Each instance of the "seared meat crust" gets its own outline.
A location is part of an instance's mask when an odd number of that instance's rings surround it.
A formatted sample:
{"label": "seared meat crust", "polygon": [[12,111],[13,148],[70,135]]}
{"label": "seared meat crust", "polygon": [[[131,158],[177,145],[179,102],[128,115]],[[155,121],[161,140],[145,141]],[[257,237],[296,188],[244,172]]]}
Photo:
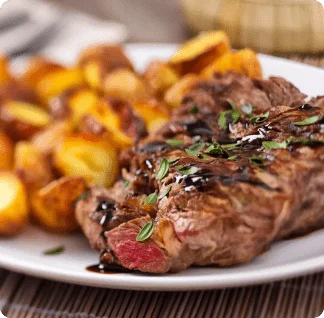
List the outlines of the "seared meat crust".
{"label": "seared meat crust", "polygon": [[[324,165],[323,129],[324,108],[307,105],[301,106],[306,96],[291,84],[280,78],[254,82],[244,76],[230,73],[201,83],[185,97],[182,105],[174,114],[170,123],[123,154],[125,165],[123,176],[130,184],[120,192],[121,182],[110,190],[93,190],[89,197],[77,205],[77,217],[92,247],[104,252],[101,262],[116,263],[129,269],[155,273],[176,272],[194,264],[227,266],[247,262],[267,249],[273,241],[324,227],[324,217],[322,211],[324,207]],[[247,101],[257,107],[252,114],[257,117],[269,110],[269,117],[257,124],[251,120],[251,116],[243,114],[238,122],[225,129],[217,124],[221,112],[230,108],[229,102],[235,102],[239,109]],[[185,150],[198,140],[207,146],[214,143],[237,145],[221,153],[190,156]],[[144,225],[152,220],[155,226],[151,237],[143,242],[136,241],[137,234]],[[145,204],[145,197],[153,192],[160,193],[170,186],[172,190],[154,205]],[[155,178],[163,157],[172,161],[167,176],[161,180]],[[264,140],[279,143],[285,149],[266,149],[263,145]],[[178,171],[177,166],[196,167],[194,174],[184,175]],[[98,204],[102,196],[111,203],[109,208],[98,212]],[[181,139],[183,144],[174,149],[166,142],[168,138]],[[294,125],[310,117],[317,117],[318,121],[310,125]],[[196,114],[188,113],[194,104],[200,111]]]}

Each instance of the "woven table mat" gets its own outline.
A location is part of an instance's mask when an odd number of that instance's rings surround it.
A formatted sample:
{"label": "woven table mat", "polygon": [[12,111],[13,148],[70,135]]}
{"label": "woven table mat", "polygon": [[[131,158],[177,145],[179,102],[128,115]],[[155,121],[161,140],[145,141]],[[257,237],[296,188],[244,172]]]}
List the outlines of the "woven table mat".
{"label": "woven table mat", "polygon": [[[320,316],[324,309],[324,272],[312,275],[275,283],[241,288],[194,292],[146,292],[105,289],[86,287],[44,280],[10,272],[0,269],[0,311],[9,318],[81,318],[158,317],[168,318],[177,317],[249,318],[314,318]],[[305,57],[291,56],[290,59],[324,68],[324,57]]]}

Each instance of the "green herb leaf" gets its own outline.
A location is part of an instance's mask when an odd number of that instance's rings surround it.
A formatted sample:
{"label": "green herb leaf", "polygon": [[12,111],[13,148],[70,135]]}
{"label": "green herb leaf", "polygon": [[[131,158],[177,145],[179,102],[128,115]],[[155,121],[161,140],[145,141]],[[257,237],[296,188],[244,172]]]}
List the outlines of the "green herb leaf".
{"label": "green herb leaf", "polygon": [[205,146],[205,143],[201,142],[198,142],[194,144],[187,149],[185,149],[185,151],[189,156],[194,157],[198,157],[201,151]]}
{"label": "green herb leaf", "polygon": [[157,179],[161,180],[162,179],[167,175],[169,168],[170,165],[167,159],[166,158],[162,158],[159,170],[157,173],[156,178]]}
{"label": "green herb leaf", "polygon": [[79,201],[85,200],[90,194],[90,190],[88,190],[83,193],[73,202],[73,206],[75,207]]}
{"label": "green herb leaf", "polygon": [[124,180],[124,186],[127,187],[129,186],[130,182],[128,180]]}
{"label": "green herb leaf", "polygon": [[193,151],[197,151],[199,152],[205,147],[205,143],[201,142],[198,142],[194,144],[189,147],[189,149]]}
{"label": "green herb leaf", "polygon": [[167,160],[169,161],[168,162],[170,165],[178,161],[179,159],[179,157],[176,158]]}
{"label": "green herb leaf", "polygon": [[199,112],[199,108],[196,106],[192,107],[189,111],[189,114],[197,114]]}
{"label": "green herb leaf", "polygon": [[238,111],[238,107],[237,106],[234,102],[230,101],[227,102],[230,104],[230,105],[233,111]]}
{"label": "green herb leaf", "polygon": [[172,147],[177,147],[183,144],[184,142],[183,140],[169,139],[168,138],[167,143]]}
{"label": "green herb leaf", "polygon": [[237,143],[235,144],[222,144],[221,146],[222,148],[228,150],[226,151],[231,151],[239,147],[241,145]]}
{"label": "green herb leaf", "polygon": [[199,155],[199,151],[189,150],[191,149],[185,149],[185,152],[191,157],[198,157]]}
{"label": "green herb leaf", "polygon": [[237,155],[233,155],[235,156],[231,156],[226,159],[232,161],[233,161],[237,159]]}
{"label": "green herb leaf", "polygon": [[191,167],[187,168],[181,165],[180,165],[175,168],[179,173],[180,173],[184,175],[188,175],[196,173],[198,170],[199,169],[195,167]]}
{"label": "green herb leaf", "polygon": [[252,105],[248,103],[244,103],[241,108],[242,112],[248,115],[252,115],[253,111],[253,107]]}
{"label": "green herb leaf", "polygon": [[147,197],[145,202],[148,204],[155,204],[157,202],[158,198],[157,194],[155,193],[150,194],[148,197]]}
{"label": "green herb leaf", "polygon": [[215,143],[211,145],[204,151],[205,154],[214,155],[228,155],[228,153],[222,146],[217,143]]}
{"label": "green herb leaf", "polygon": [[310,117],[302,121],[294,122],[293,124],[297,126],[302,126],[314,124],[321,120],[324,117],[320,116],[312,116],[314,117]]}
{"label": "green herb leaf", "polygon": [[167,196],[171,189],[171,186],[168,186],[163,192],[159,194],[158,199],[159,200],[160,200],[166,196]]}
{"label": "green herb leaf", "polygon": [[258,124],[263,122],[268,119],[270,113],[269,112],[269,111],[265,113],[260,116],[256,117],[252,117],[251,119],[251,123],[254,124]]}
{"label": "green herb leaf", "polygon": [[234,124],[238,122],[241,117],[241,113],[237,111],[233,111],[231,114],[231,123]]}
{"label": "green herb leaf", "polygon": [[223,111],[225,112],[221,112],[218,119],[218,125],[223,128],[226,129],[228,126],[228,114],[232,113],[230,112],[232,111]]}
{"label": "green herb leaf", "polygon": [[273,149],[286,149],[288,146],[288,142],[286,141],[280,142],[268,141],[264,141],[263,143],[262,141],[262,146],[263,144],[264,148],[268,150]]}
{"label": "green herb leaf", "polygon": [[58,247],[44,251],[43,254],[46,255],[56,255],[60,254],[64,252],[65,248],[64,246],[60,246]]}
{"label": "green herb leaf", "polygon": [[261,156],[254,156],[249,159],[250,163],[258,167],[264,167],[264,157],[260,155]]}
{"label": "green herb leaf", "polygon": [[144,226],[138,234],[136,240],[136,241],[141,242],[142,242],[148,239],[152,234],[154,229],[154,225],[153,222],[148,222],[148,223],[144,225]]}

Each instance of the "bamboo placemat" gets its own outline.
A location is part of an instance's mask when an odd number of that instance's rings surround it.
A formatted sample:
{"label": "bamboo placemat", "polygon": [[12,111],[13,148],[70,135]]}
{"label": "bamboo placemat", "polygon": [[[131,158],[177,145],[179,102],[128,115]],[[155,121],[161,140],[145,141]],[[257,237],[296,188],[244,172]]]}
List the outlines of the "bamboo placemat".
{"label": "bamboo placemat", "polygon": [[[320,316],[324,309],[324,272],[312,275],[270,284],[241,288],[194,292],[149,292],[127,291],[86,287],[44,280],[10,272],[0,269],[0,309],[7,318],[84,318],[155,317],[169,318],[176,317],[194,318],[198,317],[233,318],[314,318]],[[324,67],[324,57],[301,57],[295,56],[290,58],[297,61],[307,63],[316,66]]]}

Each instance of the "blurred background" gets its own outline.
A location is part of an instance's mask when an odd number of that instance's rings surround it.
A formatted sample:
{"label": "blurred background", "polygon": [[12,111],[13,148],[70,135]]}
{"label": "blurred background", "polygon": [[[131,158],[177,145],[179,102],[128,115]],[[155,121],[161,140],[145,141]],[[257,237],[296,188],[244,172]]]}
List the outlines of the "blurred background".
{"label": "blurred background", "polygon": [[0,14],[0,47],[10,54],[14,54],[29,51],[69,49],[78,50],[86,45],[101,42],[156,42],[163,43],[167,42],[176,43],[182,42],[191,35],[201,31],[213,29],[223,29],[228,33],[234,48],[250,47],[261,52],[285,54],[322,54],[324,50],[324,10],[321,4],[316,0],[181,0],[38,0],[10,0],[3,5]]}

